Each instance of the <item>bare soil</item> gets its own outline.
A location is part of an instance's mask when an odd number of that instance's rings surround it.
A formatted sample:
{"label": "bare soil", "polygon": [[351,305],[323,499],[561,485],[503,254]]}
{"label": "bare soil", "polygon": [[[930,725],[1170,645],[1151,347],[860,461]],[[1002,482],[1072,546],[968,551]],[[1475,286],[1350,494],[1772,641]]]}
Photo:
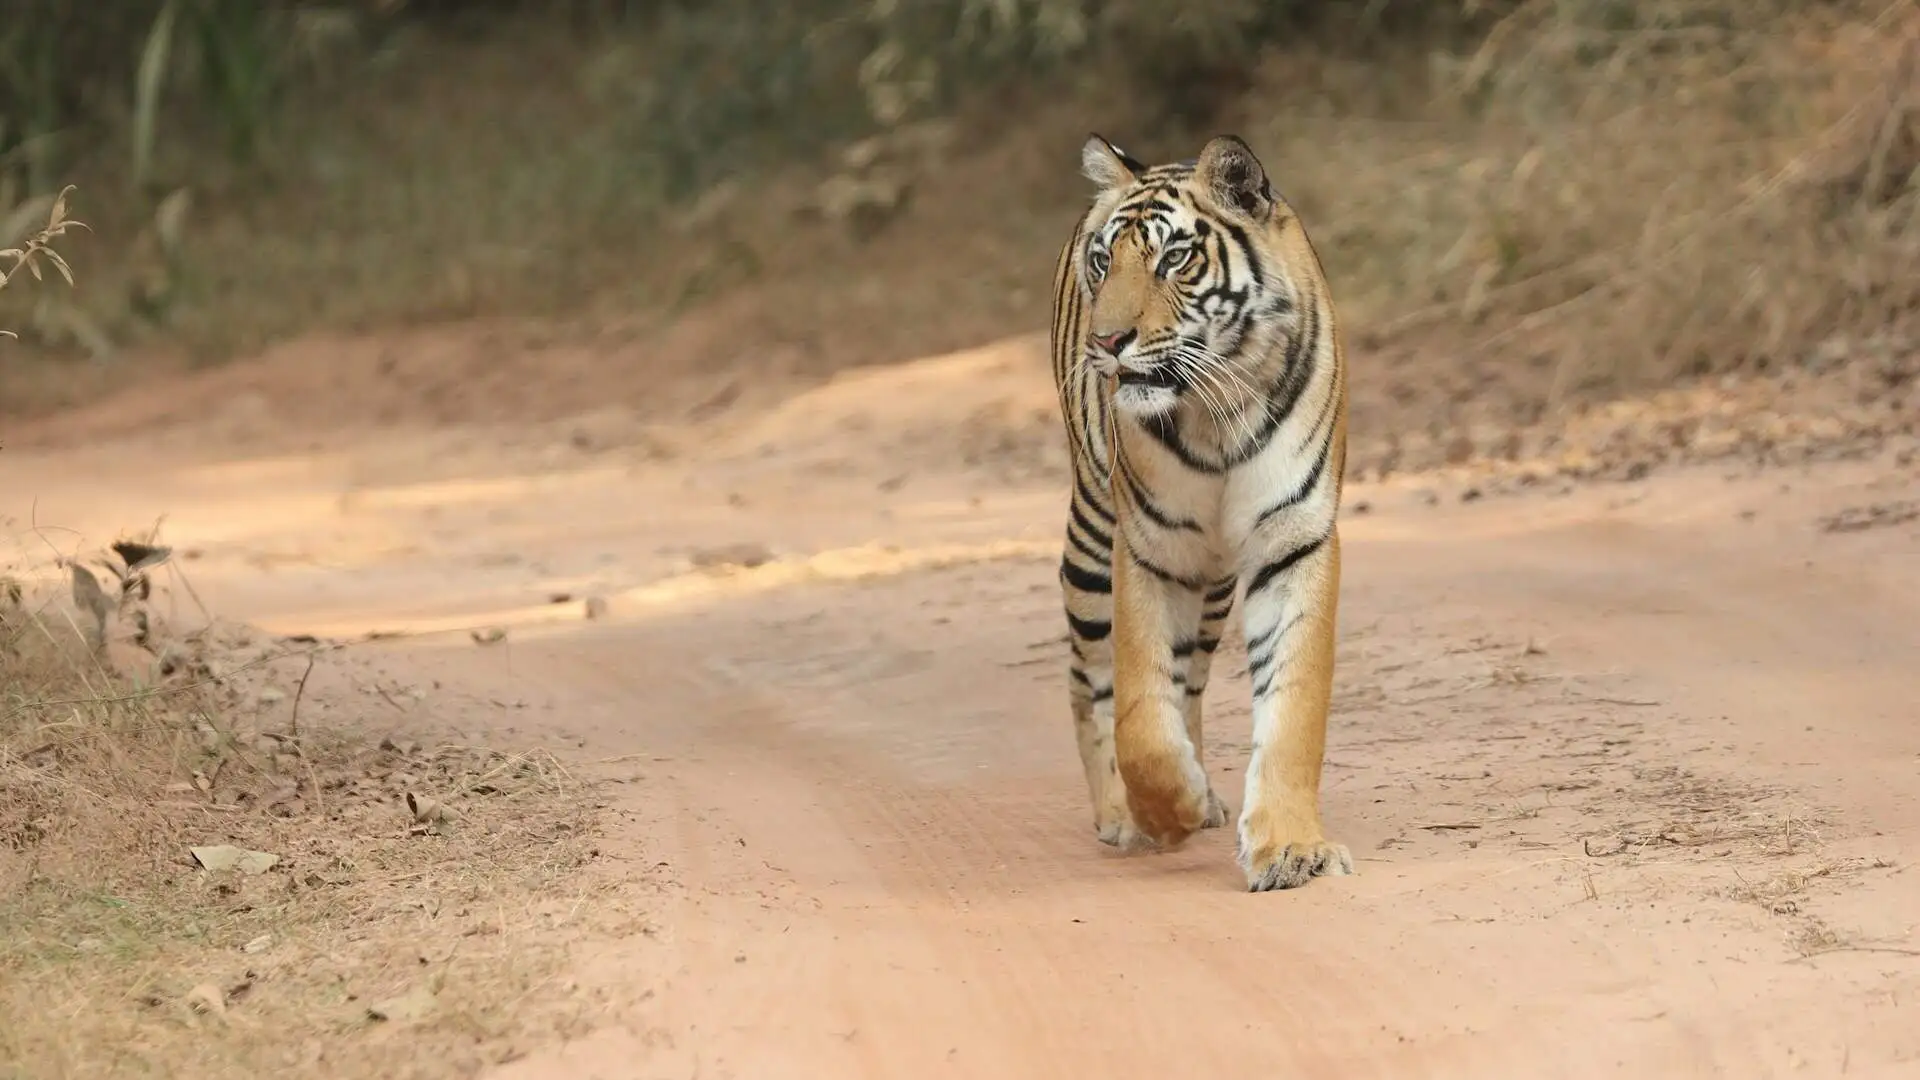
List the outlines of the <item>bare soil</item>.
{"label": "bare soil", "polygon": [[[1311,1076],[1902,1076],[1920,1069],[1920,739],[1913,721],[1920,627],[1920,478],[1911,417],[1847,387],[1907,383],[1910,358],[1854,357],[1819,379],[1700,385],[1609,412],[1490,425],[1466,446],[1407,449],[1418,403],[1397,406],[1358,365],[1360,455],[1348,498],[1341,646],[1325,791],[1329,829],[1353,848],[1360,873],[1284,894],[1244,894],[1225,834],[1205,833],[1180,852],[1123,858],[1095,842],[1070,732],[1054,568],[1065,492],[1046,370],[1029,338],[973,352],[717,400],[714,381],[661,380],[673,408],[546,409],[519,399],[429,424],[412,393],[358,398],[382,423],[351,423],[359,361],[345,353],[330,398],[309,363],[270,361],[208,376],[165,408],[116,400],[11,434],[0,462],[0,512],[94,544],[160,517],[208,608],[269,633],[340,641],[472,742],[546,747],[599,789],[607,816],[557,935],[502,917],[567,960],[540,978],[524,1026],[510,1003],[456,1060],[444,1017],[413,1038],[363,1024],[284,1051],[284,1075],[340,1076],[376,1037],[383,1075],[542,1077],[1186,1076],[1264,1071]],[[1243,671],[1211,693],[1209,767],[1234,806],[1248,735]],[[211,1038],[274,1043],[275,1030],[243,1022],[281,991],[263,979]],[[139,1013],[99,974],[72,989],[104,1012]],[[411,723],[372,701],[338,722]]]}

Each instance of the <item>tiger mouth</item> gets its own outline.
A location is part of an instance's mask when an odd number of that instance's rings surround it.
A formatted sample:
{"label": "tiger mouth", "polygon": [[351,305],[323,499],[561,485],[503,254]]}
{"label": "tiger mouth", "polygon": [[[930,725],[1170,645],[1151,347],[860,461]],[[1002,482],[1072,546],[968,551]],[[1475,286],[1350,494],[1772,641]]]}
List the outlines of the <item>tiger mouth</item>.
{"label": "tiger mouth", "polygon": [[1161,363],[1145,371],[1123,368],[1119,370],[1117,380],[1119,386],[1134,386],[1165,389],[1179,389],[1179,380],[1177,372],[1172,364]]}

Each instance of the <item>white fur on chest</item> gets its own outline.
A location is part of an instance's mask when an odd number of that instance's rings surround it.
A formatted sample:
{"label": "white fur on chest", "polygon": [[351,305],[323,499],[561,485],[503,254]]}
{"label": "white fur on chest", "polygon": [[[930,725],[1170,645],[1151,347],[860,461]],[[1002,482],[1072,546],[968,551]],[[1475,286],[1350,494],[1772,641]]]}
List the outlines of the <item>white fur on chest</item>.
{"label": "white fur on chest", "polygon": [[[1217,474],[1192,468],[1129,416],[1117,416],[1117,432],[1135,472],[1156,478],[1140,485],[1161,517],[1197,527],[1168,527],[1155,523],[1135,523],[1126,533],[1137,552],[1165,570],[1196,580],[1210,579],[1227,570],[1251,570],[1268,551],[1297,547],[1326,532],[1337,513],[1336,463],[1322,454],[1333,418],[1323,406],[1333,392],[1331,371],[1322,371],[1291,414],[1256,455]],[[1212,455],[1215,447],[1193,446],[1194,450]]]}

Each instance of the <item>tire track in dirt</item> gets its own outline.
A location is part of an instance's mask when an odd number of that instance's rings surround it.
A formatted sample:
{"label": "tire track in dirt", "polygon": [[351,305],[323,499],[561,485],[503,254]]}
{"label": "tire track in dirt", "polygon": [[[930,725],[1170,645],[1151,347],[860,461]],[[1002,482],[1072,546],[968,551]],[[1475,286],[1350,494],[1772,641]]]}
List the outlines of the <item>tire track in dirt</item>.
{"label": "tire track in dirt", "polygon": [[[807,684],[771,678],[776,662],[727,663],[708,657],[730,687],[704,690],[702,704],[675,713],[700,716],[697,729],[658,734],[666,744],[698,747],[702,773],[789,791],[795,819],[825,812],[838,836],[860,839],[859,857],[880,895],[849,898],[825,881],[826,922],[904,934],[922,946],[944,1004],[969,1018],[939,1028],[967,1029],[969,1044],[950,1059],[996,1075],[1074,1075],[1089,1067],[1125,1069],[1142,1052],[1181,1053],[1196,1066],[1229,1068],[1262,1041],[1244,1033],[1235,1044],[1196,1047],[1191,1034],[1168,1031],[1165,1015],[1260,1013],[1291,1018],[1300,1033],[1337,1026],[1363,993],[1345,961],[1304,940],[1288,945],[1291,981],[1317,986],[1311,995],[1262,989],[1273,982],[1250,967],[1220,967],[1224,947],[1209,927],[1246,905],[1225,839],[1211,836],[1188,851],[1142,860],[1107,856],[1080,827],[1075,791],[1026,778],[958,786],[914,779],[907,767],[820,718],[861,713],[847,687],[874,693],[872,681],[812,660],[796,665],[813,673]],[[901,1011],[868,986],[862,991],[869,1030],[927,1030],[926,1005]],[[1296,1034],[1286,1055],[1304,1066],[1338,1058],[1337,1046],[1315,1047]],[[932,1064],[926,1055],[895,1045],[885,1075]],[[793,837],[795,825],[737,820],[749,837]],[[712,640],[740,640],[730,619],[697,635]],[[911,584],[902,586],[875,603],[912,607]],[[1025,1047],[1021,1058],[981,1060],[1002,1046]],[[657,658],[665,642],[646,641],[632,647]],[[780,684],[778,700],[750,686]],[[1117,1035],[1091,1046],[1086,1035],[1098,1031]],[[806,656],[807,642],[793,642],[791,660]]]}

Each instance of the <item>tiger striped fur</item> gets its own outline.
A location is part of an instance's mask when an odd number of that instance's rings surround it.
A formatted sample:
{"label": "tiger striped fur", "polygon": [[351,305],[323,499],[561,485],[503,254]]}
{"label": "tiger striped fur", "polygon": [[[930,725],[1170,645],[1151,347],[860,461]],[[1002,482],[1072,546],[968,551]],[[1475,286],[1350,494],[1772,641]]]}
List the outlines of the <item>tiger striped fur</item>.
{"label": "tiger striped fur", "polygon": [[1051,354],[1072,458],[1072,487],[1060,577],[1071,645],[1069,694],[1099,840],[1124,848],[1178,845],[1198,829],[1225,825],[1229,812],[1209,785],[1202,763],[1202,706],[1214,655],[1239,588],[1253,698],[1253,740],[1238,825],[1239,857],[1250,891],[1292,888],[1321,875],[1353,873],[1349,852],[1323,835],[1318,794],[1332,681],[1340,559],[1337,520],[1347,448],[1344,351],[1324,271],[1302,225],[1245,142],[1231,135],[1213,138],[1194,161],[1148,167],[1095,134],[1083,148],[1083,170],[1099,190],[1057,260]]}

